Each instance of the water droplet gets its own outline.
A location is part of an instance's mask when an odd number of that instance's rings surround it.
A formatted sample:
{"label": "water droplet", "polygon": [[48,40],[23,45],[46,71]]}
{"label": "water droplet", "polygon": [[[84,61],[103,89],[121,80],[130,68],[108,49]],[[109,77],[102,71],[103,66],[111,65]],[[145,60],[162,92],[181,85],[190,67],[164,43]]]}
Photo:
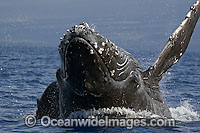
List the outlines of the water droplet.
{"label": "water droplet", "polygon": [[88,23],[84,22],[85,27],[89,28],[89,27]]}
{"label": "water droplet", "polygon": [[91,31],[94,32],[96,31],[92,28]]}

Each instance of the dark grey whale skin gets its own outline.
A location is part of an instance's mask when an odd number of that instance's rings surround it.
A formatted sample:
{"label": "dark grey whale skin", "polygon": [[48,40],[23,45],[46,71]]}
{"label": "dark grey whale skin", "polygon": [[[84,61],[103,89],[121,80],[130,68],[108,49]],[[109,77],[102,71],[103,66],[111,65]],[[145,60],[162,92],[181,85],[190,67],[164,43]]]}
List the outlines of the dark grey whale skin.
{"label": "dark grey whale skin", "polygon": [[61,58],[61,67],[58,69],[56,74],[57,80],[49,85],[41,97],[37,102],[37,110],[36,115],[39,120],[43,116],[49,116],[52,118],[67,118],[71,112],[80,110],[81,109],[92,109],[116,107],[125,107],[130,108],[136,111],[145,110],[149,111],[162,117],[171,118],[171,114],[167,105],[164,101],[160,90],[159,83],[165,72],[181,58],[187,48],[196,24],[200,15],[200,2],[198,0],[192,7],[182,23],[169,38],[168,42],[153,65],[143,72],[136,59],[135,59],[126,51],[121,48],[119,48],[113,43],[102,36],[89,27],[87,23],[82,23],[73,27],[72,30],[68,30],[66,35],[62,38],[59,47],[59,51]]}

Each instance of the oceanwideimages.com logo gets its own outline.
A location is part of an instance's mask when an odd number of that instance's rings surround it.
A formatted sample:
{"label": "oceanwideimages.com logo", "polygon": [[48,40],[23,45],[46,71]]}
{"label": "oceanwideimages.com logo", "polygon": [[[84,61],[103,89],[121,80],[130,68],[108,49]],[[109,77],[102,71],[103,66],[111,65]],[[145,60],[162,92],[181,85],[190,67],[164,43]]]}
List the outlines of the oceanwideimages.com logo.
{"label": "oceanwideimages.com logo", "polygon": [[153,119],[135,118],[110,118],[107,116],[106,116],[103,118],[94,117],[83,119],[51,119],[51,118],[47,116],[43,116],[40,120],[37,121],[35,116],[33,115],[27,115],[25,118],[25,122],[26,126],[30,127],[34,127],[36,124],[36,123],[40,121],[40,124],[44,127],[51,127],[49,126],[56,127],[126,127],[127,129],[131,129],[134,127],[140,127],[138,126],[145,127],[171,127],[175,126],[175,120],[173,119],[151,118]]}

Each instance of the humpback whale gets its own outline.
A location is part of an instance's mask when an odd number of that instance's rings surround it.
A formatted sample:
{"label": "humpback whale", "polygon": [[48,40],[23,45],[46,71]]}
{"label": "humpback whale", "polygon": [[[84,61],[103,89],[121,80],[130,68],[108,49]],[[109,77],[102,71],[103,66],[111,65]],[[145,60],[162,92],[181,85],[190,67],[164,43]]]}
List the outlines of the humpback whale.
{"label": "humpback whale", "polygon": [[48,116],[52,118],[67,118],[71,112],[83,109],[93,109],[117,107],[123,107],[130,108],[135,111],[146,110],[165,118],[172,118],[168,107],[163,98],[159,84],[165,72],[181,58],[186,50],[194,30],[196,24],[200,15],[200,1],[198,1],[193,5],[183,21],[180,25],[169,38],[164,48],[155,62],[147,70],[143,71],[135,58],[129,53],[123,49],[118,47],[112,42],[101,35],[84,22],[79,25],[75,25],[71,30],[67,30],[67,33],[62,36],[59,48],[59,52],[61,60],[61,65],[56,74],[57,81],[50,84],[46,89],[40,99],[37,100],[37,110],[36,115],[39,120],[43,116]]}

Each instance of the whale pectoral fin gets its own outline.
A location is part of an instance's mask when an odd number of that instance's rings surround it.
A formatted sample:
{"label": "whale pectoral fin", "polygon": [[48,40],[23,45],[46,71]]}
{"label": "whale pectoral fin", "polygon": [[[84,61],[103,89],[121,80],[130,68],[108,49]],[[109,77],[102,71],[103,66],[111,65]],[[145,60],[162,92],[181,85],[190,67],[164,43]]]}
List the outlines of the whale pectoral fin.
{"label": "whale pectoral fin", "polygon": [[37,99],[37,108],[36,115],[37,119],[43,118],[41,117],[43,116],[48,116],[52,118],[58,118],[59,112],[59,101],[58,103],[59,97],[59,90],[58,83],[56,82],[54,82],[50,84],[46,89],[40,99]]}
{"label": "whale pectoral fin", "polygon": [[158,58],[152,66],[144,72],[144,79],[146,76],[146,79],[151,78],[155,78],[159,80],[161,80],[163,74],[173,65],[178,62],[178,61],[182,56],[184,53],[185,52],[190,40],[196,24],[200,15],[200,1],[198,0],[197,1],[190,9],[190,10],[187,15],[183,21],[180,25],[169,38],[169,40]]}

